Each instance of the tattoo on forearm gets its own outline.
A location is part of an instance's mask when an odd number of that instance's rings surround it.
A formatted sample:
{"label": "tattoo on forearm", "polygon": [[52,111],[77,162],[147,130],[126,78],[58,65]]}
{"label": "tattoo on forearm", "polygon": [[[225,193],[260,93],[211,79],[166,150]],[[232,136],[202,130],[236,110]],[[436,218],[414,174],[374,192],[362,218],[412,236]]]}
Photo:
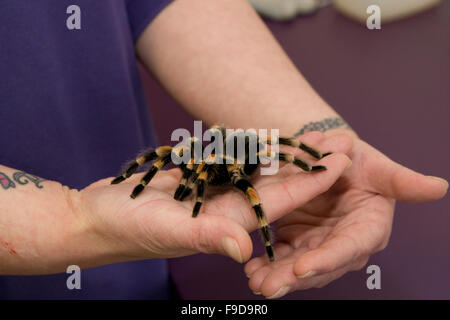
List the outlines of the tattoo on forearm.
{"label": "tattoo on forearm", "polygon": [[307,132],[314,131],[319,131],[324,132],[333,129],[340,128],[340,127],[351,130],[351,128],[343,119],[339,117],[334,117],[336,118],[326,118],[320,121],[310,122],[302,127],[295,135],[295,136],[299,136]]}
{"label": "tattoo on forearm", "polygon": [[15,188],[15,184],[5,173],[1,172],[0,173],[0,183],[3,188],[3,189],[14,188]]}
{"label": "tattoo on forearm", "polygon": [[2,172],[0,172],[0,185],[1,185],[3,189],[15,188],[16,187],[16,183],[19,185],[25,185],[29,183],[30,182],[34,183],[34,184],[37,188],[42,189],[43,187],[40,183],[44,181],[45,181],[45,179],[35,176],[31,174],[19,171],[14,173],[13,174],[12,180],[9,176]]}

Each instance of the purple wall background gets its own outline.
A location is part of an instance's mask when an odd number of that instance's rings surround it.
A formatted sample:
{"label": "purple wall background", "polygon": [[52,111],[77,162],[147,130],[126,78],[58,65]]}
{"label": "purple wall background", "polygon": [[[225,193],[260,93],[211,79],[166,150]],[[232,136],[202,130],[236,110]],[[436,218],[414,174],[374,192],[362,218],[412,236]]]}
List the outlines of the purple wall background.
{"label": "purple wall background", "polygon": [[[300,18],[290,23],[267,22],[269,27],[295,63],[320,94],[346,119],[361,137],[399,163],[426,174],[440,176],[450,180],[450,165],[449,140],[450,134],[449,77],[450,1],[444,1],[441,6],[405,20],[383,25],[381,30],[372,31],[340,15],[331,8],[323,9],[313,16]],[[367,290],[365,268],[348,274],[323,288],[289,294],[283,299],[450,299],[450,202],[447,196],[442,200],[429,204],[413,204],[397,203],[392,235],[389,246],[383,251],[372,256],[368,264],[380,265],[382,273],[382,290]],[[250,291],[242,266],[225,257],[197,255],[170,260],[170,269],[183,299],[262,299]],[[161,143],[169,143],[171,131],[182,126],[192,131],[193,119],[178,106],[150,76],[143,74],[156,129]],[[257,255],[262,254],[258,238],[254,236]]]}

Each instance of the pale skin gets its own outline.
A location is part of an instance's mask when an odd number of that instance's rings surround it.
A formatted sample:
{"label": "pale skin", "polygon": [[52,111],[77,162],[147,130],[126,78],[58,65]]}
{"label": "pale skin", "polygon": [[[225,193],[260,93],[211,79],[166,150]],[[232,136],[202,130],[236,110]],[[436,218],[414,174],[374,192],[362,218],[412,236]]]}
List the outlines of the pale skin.
{"label": "pale skin", "polygon": [[[181,177],[180,169],[159,172],[141,195],[132,201],[130,197],[131,192],[144,173],[136,174],[119,185],[110,185],[112,177],[100,180],[81,190],[70,189],[54,181],[42,181],[40,189],[31,183],[0,190],[0,200],[3,206],[0,222],[0,274],[40,274],[62,272],[70,265],[75,264],[85,268],[122,261],[183,256],[199,252],[225,254],[242,263],[250,258],[252,251],[252,243],[248,233],[258,228],[256,217],[241,191],[219,189],[210,194],[197,218],[192,218],[193,199],[180,202],[172,198]],[[286,167],[274,176],[259,178],[255,185],[266,204],[265,209],[270,222],[275,220],[327,190],[338,179],[351,161],[336,146],[336,142],[343,142],[346,149],[350,146],[345,136],[326,138],[320,133],[315,132],[304,136],[305,142],[313,143],[320,149],[336,151],[333,155],[316,162],[326,166],[328,170],[313,175],[304,173],[298,168]],[[16,170],[0,165],[0,172],[10,178]],[[311,186],[300,194],[298,191],[304,183]]]}
{"label": "pale skin", "polygon": [[[191,218],[192,201],[178,202],[172,199],[181,171],[175,169],[158,173],[143,193],[133,201],[128,197],[141,175],[137,175],[118,185],[110,186],[111,177],[101,180],[82,190],[71,190],[56,182],[44,181],[40,190],[30,184],[0,191],[0,202],[3,208],[0,218],[0,274],[37,274],[63,272],[68,265],[75,264],[88,267],[129,260],[176,257],[199,252],[226,254],[240,262],[249,261],[253,248],[247,232],[257,229],[256,219],[244,196],[238,191],[225,192],[221,189],[208,196],[198,218]],[[363,141],[353,131],[339,127],[325,133],[311,132],[302,136],[301,140],[333,154],[317,162],[301,152],[297,153],[312,163],[325,165],[329,170],[311,174],[301,173],[300,169],[287,165],[275,176],[259,177],[254,181],[269,220],[278,220],[276,261],[270,264],[266,257],[253,258],[245,266],[251,290],[270,298],[277,298],[296,290],[323,286],[347,272],[362,267],[370,255],[387,245],[391,229],[395,200],[411,202],[427,202],[443,198],[449,185],[444,179],[422,175],[397,164]],[[136,45],[137,55],[166,88],[190,113],[209,124],[221,123],[233,128],[278,128],[283,135],[293,135],[306,123],[339,116],[309,85],[285,54],[256,14],[244,0],[224,1],[178,0],[163,10],[141,35]],[[0,165],[0,171],[12,176],[15,170]]]}

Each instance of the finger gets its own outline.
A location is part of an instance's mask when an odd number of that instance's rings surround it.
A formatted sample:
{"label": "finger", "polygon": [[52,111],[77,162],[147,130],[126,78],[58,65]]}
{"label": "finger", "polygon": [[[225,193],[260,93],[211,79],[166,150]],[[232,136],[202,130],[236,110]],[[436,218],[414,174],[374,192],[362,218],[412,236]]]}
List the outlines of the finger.
{"label": "finger", "polygon": [[190,217],[185,221],[183,226],[175,236],[180,246],[196,252],[211,253],[216,253],[229,256],[239,263],[247,261],[251,256],[253,248],[251,239],[247,231],[240,225],[234,221],[225,217],[214,215],[202,214],[194,219]]}
{"label": "finger", "polygon": [[307,173],[301,172],[287,177],[279,181],[261,186],[259,190],[268,217],[270,221],[276,220],[285,214],[303,205],[320,194],[328,190],[334,184],[351,162],[349,158],[345,155],[340,153],[336,153],[321,159],[318,164],[326,166],[328,170],[311,173]]}
{"label": "finger", "polygon": [[290,292],[298,290],[303,290],[313,288],[321,288],[333,281],[339,278],[346,273],[350,271],[360,270],[362,268],[367,264],[368,257],[362,257],[354,262],[331,272],[320,275],[310,275],[301,279],[297,278],[293,272],[293,264],[285,264],[273,269],[267,273],[259,288],[258,289],[252,288],[266,297],[270,299],[279,298]]}
{"label": "finger", "polygon": [[322,288],[327,285],[331,282],[339,278],[349,271],[356,271],[361,269],[367,264],[369,257],[365,256],[343,267],[331,272],[320,275],[305,277],[301,279],[297,279],[297,282],[293,286],[293,290],[303,290],[313,288]]}
{"label": "finger", "polygon": [[303,290],[313,288],[322,288],[327,285],[331,282],[339,278],[349,271],[356,271],[362,269],[366,265],[369,258],[368,256],[364,256],[359,258],[359,259],[340,268],[331,272],[320,275],[311,275],[297,280],[292,287],[295,290]]}
{"label": "finger", "polygon": [[[448,182],[441,178],[428,176],[423,175],[398,164],[392,164],[390,171],[392,175],[390,180],[386,177],[385,183],[380,181],[378,189],[385,194],[398,200],[406,202],[419,203],[434,201],[443,198],[448,189]],[[385,187],[385,192],[381,191]]]}
{"label": "finger", "polygon": [[[307,252],[308,248],[304,247],[295,250],[294,251],[292,247],[290,250],[283,246],[284,247],[278,247],[274,250],[277,257],[283,253],[278,250],[284,251],[285,255],[274,262],[270,263],[266,263],[262,257],[258,258],[257,263],[253,263],[253,267],[260,267],[255,269],[251,275],[250,274],[249,286],[252,291],[257,294],[261,292],[261,287],[266,278],[270,274],[275,270],[281,270],[280,274],[279,283],[287,283],[288,281],[287,274],[293,274],[293,266],[298,257]],[[285,272],[285,268],[287,268],[291,271]]]}
{"label": "finger", "polygon": [[360,250],[356,242],[352,237],[345,235],[336,235],[316,249],[308,252],[297,260],[294,267],[294,273],[299,278],[305,277],[313,275],[318,275],[334,271],[345,266],[350,262],[355,261],[359,256]]}
{"label": "finger", "polygon": [[365,146],[372,149],[373,156],[367,160],[366,169],[368,181],[376,191],[386,196],[405,202],[420,203],[438,200],[446,194],[448,187],[448,182],[441,178],[428,176],[418,173],[399,164],[391,160],[370,146]]}
{"label": "finger", "polygon": [[281,265],[278,268],[274,269],[267,273],[260,285],[258,291],[267,298],[272,299],[279,298],[292,291],[293,287],[297,280],[293,272],[293,263]]}
{"label": "finger", "polygon": [[[257,270],[268,264],[274,264],[268,260],[267,255],[262,256],[251,259],[249,262],[247,262],[244,268],[244,272],[246,273],[247,277],[249,277]],[[277,243],[274,247],[274,251],[278,260],[279,260],[291,253],[294,249],[289,245],[285,243]]]}
{"label": "finger", "polygon": [[322,288],[324,287],[333,281],[341,277],[345,274],[350,271],[354,271],[361,270],[367,263],[369,259],[369,256],[365,256],[350,264],[344,267],[332,272],[314,277],[309,278],[299,279],[295,287],[294,286],[295,290],[303,290],[313,288]]}

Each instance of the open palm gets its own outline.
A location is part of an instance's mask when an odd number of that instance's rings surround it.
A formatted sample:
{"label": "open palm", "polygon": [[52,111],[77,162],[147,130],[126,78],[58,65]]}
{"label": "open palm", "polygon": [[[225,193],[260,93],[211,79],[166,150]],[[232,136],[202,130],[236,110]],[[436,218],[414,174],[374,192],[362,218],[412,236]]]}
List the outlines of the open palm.
{"label": "open palm", "polygon": [[387,245],[391,231],[395,200],[414,202],[426,202],[441,198],[446,193],[446,183],[434,178],[424,176],[393,162],[374,148],[356,138],[350,156],[352,164],[329,190],[279,220],[277,231],[278,243],[274,250],[279,259],[274,263],[269,263],[265,257],[256,258],[247,263],[245,271],[250,278],[249,285],[254,292],[261,293],[270,298],[278,298],[292,291],[314,287],[322,287],[341,276],[348,271],[362,268],[367,262],[370,255],[382,249]]}

